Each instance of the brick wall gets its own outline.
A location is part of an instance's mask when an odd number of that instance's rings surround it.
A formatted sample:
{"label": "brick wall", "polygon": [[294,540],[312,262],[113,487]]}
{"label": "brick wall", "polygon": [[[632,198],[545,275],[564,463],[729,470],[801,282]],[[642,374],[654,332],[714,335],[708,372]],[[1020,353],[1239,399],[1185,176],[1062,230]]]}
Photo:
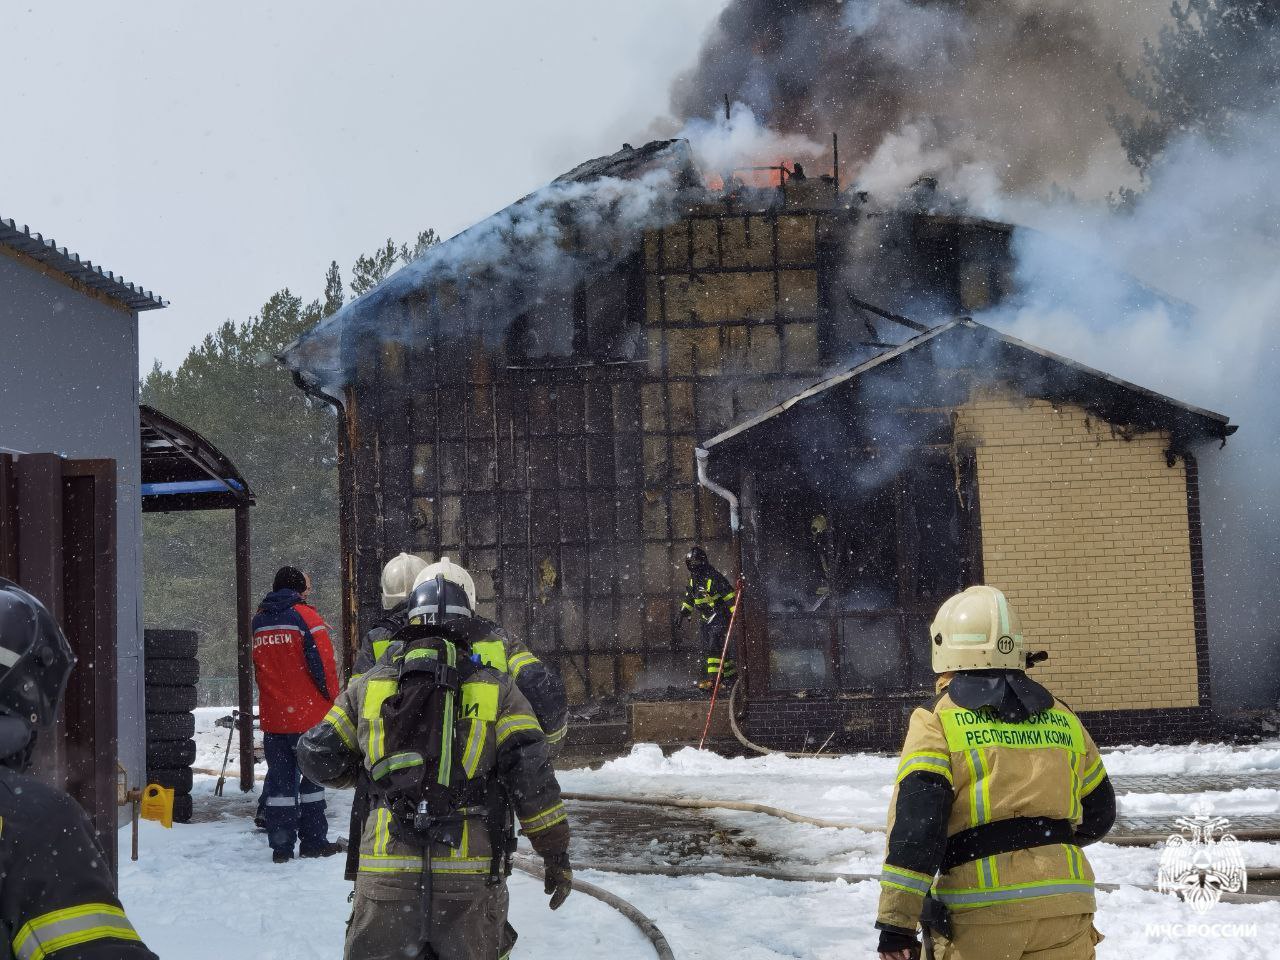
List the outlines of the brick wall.
{"label": "brick wall", "polygon": [[1150,710],[1201,706],[1198,656],[1186,465],[1180,460],[1166,465],[1167,434],[1151,433],[1127,437],[1079,408],[989,391],[977,395],[958,413],[957,440],[976,445],[985,581],[1006,591],[1019,614],[1030,649],[1048,649],[1052,658],[1034,672],[1036,677],[1079,711]]}

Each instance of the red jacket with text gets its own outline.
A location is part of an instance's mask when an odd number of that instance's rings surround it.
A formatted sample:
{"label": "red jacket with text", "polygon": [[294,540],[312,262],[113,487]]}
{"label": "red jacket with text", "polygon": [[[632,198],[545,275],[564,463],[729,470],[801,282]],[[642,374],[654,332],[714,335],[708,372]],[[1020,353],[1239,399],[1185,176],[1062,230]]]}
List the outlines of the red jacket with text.
{"label": "red jacket with text", "polygon": [[253,659],[259,693],[260,726],[264,733],[303,733],[322,720],[339,692],[333,648],[327,626],[315,609],[308,605],[296,591],[285,589],[272,592],[264,598],[253,620]]}

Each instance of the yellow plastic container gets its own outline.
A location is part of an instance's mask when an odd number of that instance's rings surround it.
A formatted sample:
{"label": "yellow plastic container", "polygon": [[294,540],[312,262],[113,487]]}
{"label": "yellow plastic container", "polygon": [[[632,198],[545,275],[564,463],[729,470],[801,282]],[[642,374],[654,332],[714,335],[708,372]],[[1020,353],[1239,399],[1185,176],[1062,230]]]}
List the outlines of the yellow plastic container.
{"label": "yellow plastic container", "polygon": [[140,815],[144,819],[160,822],[165,828],[172,828],[172,821],[174,798],[174,790],[153,783],[148,785],[143,792],[140,807]]}

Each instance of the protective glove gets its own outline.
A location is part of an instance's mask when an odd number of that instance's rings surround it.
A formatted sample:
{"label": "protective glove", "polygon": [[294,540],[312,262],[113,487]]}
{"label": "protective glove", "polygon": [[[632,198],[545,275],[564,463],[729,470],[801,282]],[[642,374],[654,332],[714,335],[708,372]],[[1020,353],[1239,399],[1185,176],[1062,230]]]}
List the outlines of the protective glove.
{"label": "protective glove", "polygon": [[921,952],[921,945],[914,935],[909,936],[895,931],[881,929],[877,951],[878,956],[882,958],[904,958],[904,960],[919,960]]}
{"label": "protective glove", "polygon": [[564,902],[572,891],[572,871],[567,853],[558,853],[548,855],[543,858],[545,877],[544,892],[551,897],[549,905],[551,910],[557,910]]}

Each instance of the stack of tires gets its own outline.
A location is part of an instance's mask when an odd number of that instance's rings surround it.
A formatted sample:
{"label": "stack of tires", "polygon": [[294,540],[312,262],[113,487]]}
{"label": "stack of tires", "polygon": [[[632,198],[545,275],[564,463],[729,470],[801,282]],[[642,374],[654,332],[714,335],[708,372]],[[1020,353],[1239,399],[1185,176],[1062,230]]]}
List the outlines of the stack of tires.
{"label": "stack of tires", "polygon": [[177,822],[189,822],[192,814],[192,765],[196,755],[194,710],[197,703],[196,685],[200,674],[197,654],[198,638],[196,632],[183,630],[146,630],[144,636],[145,668],[145,712],[147,782],[174,789],[173,819]]}

